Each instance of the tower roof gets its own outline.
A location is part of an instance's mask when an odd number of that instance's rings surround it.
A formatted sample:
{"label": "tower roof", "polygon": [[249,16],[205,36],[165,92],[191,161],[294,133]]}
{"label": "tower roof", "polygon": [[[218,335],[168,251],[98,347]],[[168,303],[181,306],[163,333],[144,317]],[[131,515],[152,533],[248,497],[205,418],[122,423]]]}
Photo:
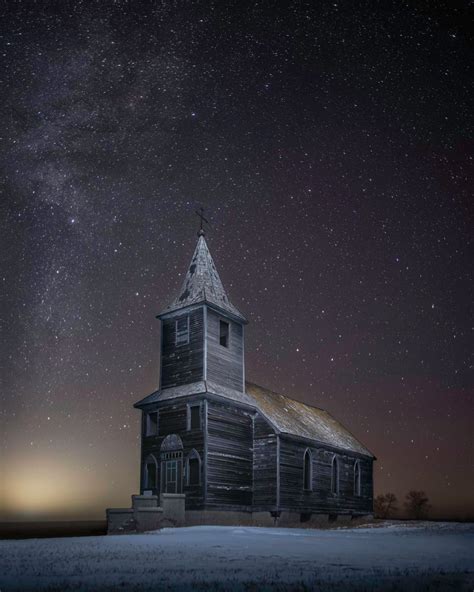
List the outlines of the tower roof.
{"label": "tower roof", "polygon": [[203,233],[199,233],[199,238],[184,281],[178,296],[158,315],[160,316],[188,306],[201,303],[206,303],[215,308],[236,318],[241,322],[247,323],[247,321],[240,311],[230,302],[222,283],[204,237]]}

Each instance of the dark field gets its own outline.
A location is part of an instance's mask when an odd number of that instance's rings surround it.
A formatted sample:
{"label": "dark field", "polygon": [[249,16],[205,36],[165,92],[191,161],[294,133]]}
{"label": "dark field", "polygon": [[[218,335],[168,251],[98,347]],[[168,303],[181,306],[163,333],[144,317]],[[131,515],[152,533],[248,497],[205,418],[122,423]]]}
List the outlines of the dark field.
{"label": "dark field", "polygon": [[106,534],[106,520],[101,521],[82,521],[16,522],[4,522],[0,523],[0,539],[16,539],[39,538],[73,537],[90,536],[98,536]]}
{"label": "dark field", "polygon": [[0,589],[4,592],[113,592],[120,590],[139,592],[310,592],[472,592],[474,588],[473,554],[474,548],[474,526],[469,524],[423,522],[408,524],[394,524],[389,522],[381,526],[316,530],[310,529],[204,526],[165,529],[149,534],[17,540],[0,540]]}

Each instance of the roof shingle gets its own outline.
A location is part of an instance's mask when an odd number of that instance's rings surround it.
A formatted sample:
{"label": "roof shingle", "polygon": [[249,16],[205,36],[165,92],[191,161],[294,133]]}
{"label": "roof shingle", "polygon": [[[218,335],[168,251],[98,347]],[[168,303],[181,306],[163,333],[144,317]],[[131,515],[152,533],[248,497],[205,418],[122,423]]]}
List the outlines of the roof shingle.
{"label": "roof shingle", "polygon": [[222,283],[204,237],[200,235],[194,253],[181,289],[177,297],[161,312],[159,316],[172,312],[191,305],[202,303],[206,303],[232,315],[242,322],[247,322],[245,318],[239,310],[230,302]]}
{"label": "roof shingle", "polygon": [[371,452],[365,447],[340,423],[325,410],[308,405],[286,396],[251,383],[246,383],[247,394],[254,399],[256,406],[271,423],[282,433],[310,439],[338,448],[345,449],[365,455],[374,456]]}

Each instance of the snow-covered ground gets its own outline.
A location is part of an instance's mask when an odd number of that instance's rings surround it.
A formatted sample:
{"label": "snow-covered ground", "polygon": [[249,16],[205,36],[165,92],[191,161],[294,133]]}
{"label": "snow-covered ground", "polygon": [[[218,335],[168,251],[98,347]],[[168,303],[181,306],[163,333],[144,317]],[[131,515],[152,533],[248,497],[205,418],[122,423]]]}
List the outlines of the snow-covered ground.
{"label": "snow-covered ground", "polygon": [[140,535],[0,541],[0,592],[38,590],[58,591],[87,590],[179,591],[183,590],[240,591],[252,592],[298,590],[302,591],[383,590],[399,591],[446,590],[474,590],[474,524],[423,523],[417,526],[387,525],[376,529],[371,527],[324,530],[206,526],[164,530]]}

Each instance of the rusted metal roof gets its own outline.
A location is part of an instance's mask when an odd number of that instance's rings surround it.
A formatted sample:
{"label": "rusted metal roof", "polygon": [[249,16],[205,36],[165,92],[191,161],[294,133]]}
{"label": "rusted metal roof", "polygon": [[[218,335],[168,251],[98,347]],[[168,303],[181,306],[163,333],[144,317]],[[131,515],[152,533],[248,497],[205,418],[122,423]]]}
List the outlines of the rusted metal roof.
{"label": "rusted metal roof", "polygon": [[341,424],[325,410],[308,405],[286,396],[251,383],[246,383],[247,394],[254,399],[256,406],[267,419],[282,433],[309,439],[338,448],[344,449],[373,457],[372,453],[366,448]]}
{"label": "rusted metal roof", "polygon": [[226,293],[207,245],[205,238],[202,234],[198,240],[193,256],[181,289],[178,295],[169,306],[162,311],[159,316],[172,312],[191,305],[202,303],[206,303],[232,315],[242,322],[247,322],[245,318],[239,310],[231,303]]}

